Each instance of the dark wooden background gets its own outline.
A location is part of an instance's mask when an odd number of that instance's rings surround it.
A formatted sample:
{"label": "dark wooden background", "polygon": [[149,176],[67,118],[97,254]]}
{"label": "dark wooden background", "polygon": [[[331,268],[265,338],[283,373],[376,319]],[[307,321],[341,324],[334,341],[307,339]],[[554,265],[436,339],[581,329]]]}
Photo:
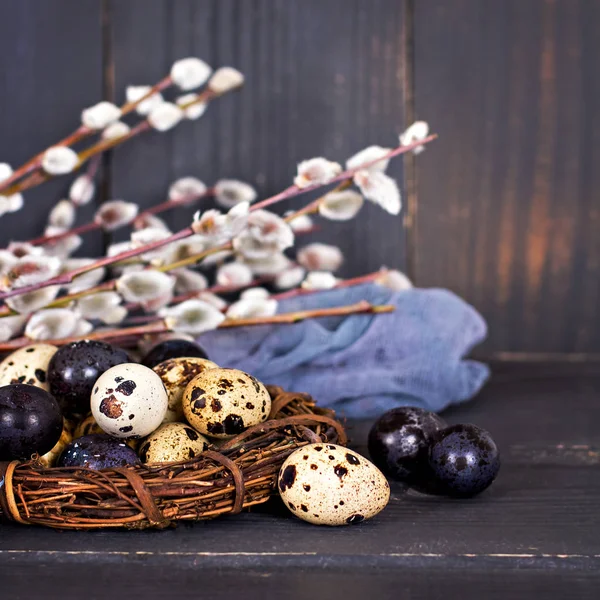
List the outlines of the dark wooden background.
{"label": "dark wooden background", "polygon": [[[152,83],[164,76],[174,59],[196,54],[214,66],[235,65],[248,76],[244,90],[213,105],[199,122],[182,124],[172,132],[145,136],[114,152],[104,164],[103,187],[95,202],[118,197],[148,206],[162,199],[171,180],[193,174],[210,183],[227,176],[250,180],[264,196],[288,186],[298,160],[320,154],[339,161],[368,144],[393,145],[406,124],[416,117],[428,120],[441,138],[423,155],[391,167],[404,190],[404,220],[394,220],[370,205],[355,223],[327,224],[319,235],[340,245],[348,258],[342,274],[361,274],[384,264],[406,270],[419,285],[449,287],[477,306],[490,323],[490,338],[478,353],[506,357],[554,352],[576,358],[600,353],[599,285],[600,265],[600,81],[597,67],[600,49],[600,0],[2,0],[0,7],[0,159],[16,165],[76,127],[80,110],[104,97],[121,103],[126,85]],[[27,194],[27,209],[0,220],[0,241],[29,238],[41,231],[51,206],[69,187],[63,178]],[[103,236],[94,234],[86,242],[83,254],[101,251]],[[183,211],[169,217],[174,227],[186,225],[190,215]],[[81,222],[90,219],[94,205],[80,211]]]}

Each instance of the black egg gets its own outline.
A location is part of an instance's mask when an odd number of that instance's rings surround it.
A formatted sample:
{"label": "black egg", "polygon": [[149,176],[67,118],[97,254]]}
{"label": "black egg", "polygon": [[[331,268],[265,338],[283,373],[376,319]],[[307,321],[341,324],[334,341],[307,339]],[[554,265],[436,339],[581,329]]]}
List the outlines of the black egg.
{"label": "black egg", "polygon": [[59,439],[63,428],[63,420],[59,406],[55,399],[46,391],[35,386],[20,384],[14,384],[0,387],[0,460],[28,459],[35,453],[43,455],[52,449]]}
{"label": "black egg", "polygon": [[474,496],[489,487],[497,475],[500,467],[499,451],[489,433],[483,429],[470,424],[459,424],[447,428],[439,432],[429,450],[429,470],[437,493],[443,493],[450,496],[463,497]]}
{"label": "black egg", "polygon": [[168,359],[184,357],[208,358],[206,352],[196,343],[181,339],[170,339],[162,342],[153,347],[147,355],[143,358],[142,363],[146,367],[151,368]]}
{"label": "black egg", "polygon": [[142,464],[136,452],[122,441],[105,434],[91,434],[76,439],[67,446],[57,461],[57,467],[82,467],[97,470],[108,468]]}
{"label": "black egg", "polygon": [[398,407],[383,414],[371,428],[368,439],[369,452],[374,463],[388,476],[395,479],[409,484],[414,482],[426,466],[427,462],[428,449],[431,438],[439,429],[446,427],[446,423],[434,413],[417,407]]}
{"label": "black egg", "polygon": [[48,370],[48,379],[50,387],[50,391],[58,401],[66,415],[90,413],[90,397],[94,384],[101,374],[110,368],[119,364],[130,362],[128,355],[124,350],[103,342],[97,341],[84,340],[71,343],[64,346],[57,351],[51,359]]}

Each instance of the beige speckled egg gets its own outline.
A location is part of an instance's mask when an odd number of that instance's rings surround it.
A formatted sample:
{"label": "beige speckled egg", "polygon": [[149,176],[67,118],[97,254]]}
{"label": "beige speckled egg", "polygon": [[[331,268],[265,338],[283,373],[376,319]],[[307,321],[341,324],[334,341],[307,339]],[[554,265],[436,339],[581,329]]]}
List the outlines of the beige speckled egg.
{"label": "beige speckled egg", "polygon": [[290,455],[283,464],[278,477],[279,493],[285,504],[295,516],[311,523],[335,526],[361,522],[372,517],[381,511],[388,504],[390,493],[389,483],[379,469],[364,457],[347,448],[333,444],[315,443],[300,448]]}
{"label": "beige speckled egg", "polygon": [[182,423],[165,423],[144,440],[139,449],[139,455],[144,463],[156,463],[186,461],[194,458],[208,448],[209,442],[205,437],[193,429],[190,425]]}
{"label": "beige speckled egg", "polygon": [[49,392],[49,384],[47,380],[47,373],[49,362],[58,349],[56,346],[45,344],[34,344],[22,348],[14,352],[5,358],[0,365],[0,387],[7,385],[20,383],[35,386],[43,389]]}
{"label": "beige speckled egg", "polygon": [[53,467],[61,454],[67,446],[73,439],[73,434],[74,424],[67,419],[63,419],[63,430],[59,439],[59,440],[51,450],[42,456],[40,458],[40,462],[46,467]]}
{"label": "beige speckled egg", "polygon": [[98,425],[108,434],[120,438],[138,438],[147,436],[161,425],[168,407],[168,396],[161,379],[154,371],[142,365],[134,363],[123,363],[110,368],[101,375],[94,385],[90,401],[92,413]]}
{"label": "beige speckled egg", "polygon": [[263,384],[247,373],[234,369],[217,368],[207,370],[195,377],[186,387],[182,402],[185,417],[195,429],[210,436],[221,438],[239,434],[247,428],[265,421],[268,417],[271,406],[271,400],[268,392]]}
{"label": "beige speckled egg", "polygon": [[182,421],[184,416],[183,412],[182,401],[183,394],[187,386],[192,379],[207,369],[218,368],[217,364],[207,359],[192,357],[183,357],[165,360],[152,368],[160,376],[162,380],[168,395],[168,410],[163,422],[178,422]]}

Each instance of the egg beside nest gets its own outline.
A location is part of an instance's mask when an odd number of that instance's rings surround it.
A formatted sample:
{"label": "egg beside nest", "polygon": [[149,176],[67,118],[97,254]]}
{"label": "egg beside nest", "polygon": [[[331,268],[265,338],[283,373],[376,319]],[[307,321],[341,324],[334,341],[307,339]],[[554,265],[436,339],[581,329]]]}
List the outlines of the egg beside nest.
{"label": "egg beside nest", "polygon": [[361,455],[343,446],[323,443],[315,443],[301,447],[290,455],[282,465],[278,480],[279,493],[287,508],[296,516],[311,523],[334,526],[357,523],[375,516],[387,505],[390,495],[390,487],[385,477],[378,468]]}

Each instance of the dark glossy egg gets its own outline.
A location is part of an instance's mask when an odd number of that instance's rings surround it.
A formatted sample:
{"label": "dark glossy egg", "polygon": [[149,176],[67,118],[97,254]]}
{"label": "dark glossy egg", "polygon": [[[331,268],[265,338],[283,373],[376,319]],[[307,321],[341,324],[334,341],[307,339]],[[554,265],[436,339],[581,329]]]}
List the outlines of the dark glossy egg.
{"label": "dark glossy egg", "polygon": [[119,364],[130,362],[128,355],[124,350],[103,342],[97,341],[84,340],[71,343],[61,347],[51,359],[48,370],[48,378],[52,395],[56,398],[65,414],[86,414],[90,412],[90,397],[95,381],[108,369]]}
{"label": "dark glossy egg", "polygon": [[136,452],[124,442],[105,434],[92,434],[76,439],[67,446],[61,455],[57,463],[57,467],[85,467],[94,470],[140,464],[141,462]]}
{"label": "dark glossy egg", "polygon": [[63,419],[57,402],[49,393],[38,387],[22,384],[13,384],[0,387],[0,460],[29,459],[34,452],[43,455],[52,449],[60,438],[63,427]]}
{"label": "dark glossy egg", "polygon": [[206,352],[196,343],[181,339],[172,339],[161,342],[152,348],[142,360],[143,365],[151,368],[166,360],[175,358],[186,357],[208,358]]}
{"label": "dark glossy egg", "polygon": [[429,464],[431,480],[436,493],[443,493],[450,496],[463,497],[474,496],[489,487],[496,477],[500,467],[500,461],[498,448],[487,431],[471,424],[459,424],[447,428],[439,432],[429,450]]}
{"label": "dark glossy egg", "polygon": [[372,460],[385,474],[394,479],[408,483],[413,483],[427,465],[428,452],[430,440],[435,433],[446,426],[445,421],[432,412],[416,407],[401,407],[388,411],[377,420],[370,430],[368,441],[369,452]]}

